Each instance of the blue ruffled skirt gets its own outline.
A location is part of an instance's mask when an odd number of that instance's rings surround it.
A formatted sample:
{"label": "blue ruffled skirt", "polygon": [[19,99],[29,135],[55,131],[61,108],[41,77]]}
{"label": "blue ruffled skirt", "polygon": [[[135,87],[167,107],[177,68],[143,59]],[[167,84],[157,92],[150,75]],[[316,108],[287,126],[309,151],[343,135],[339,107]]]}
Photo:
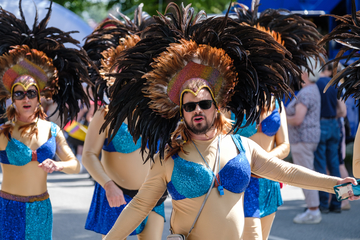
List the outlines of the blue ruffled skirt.
{"label": "blue ruffled skirt", "polygon": [[283,204],[280,188],[280,184],[277,182],[263,178],[259,178],[251,177],[250,183],[245,191],[244,200],[244,211],[245,217],[250,217],[261,218],[269,215],[277,211],[277,208]]}

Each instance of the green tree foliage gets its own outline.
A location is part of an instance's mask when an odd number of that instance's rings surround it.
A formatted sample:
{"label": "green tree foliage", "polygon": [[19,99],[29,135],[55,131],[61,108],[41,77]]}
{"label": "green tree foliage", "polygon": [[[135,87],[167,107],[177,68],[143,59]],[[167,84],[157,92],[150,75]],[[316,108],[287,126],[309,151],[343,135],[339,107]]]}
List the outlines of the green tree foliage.
{"label": "green tree foliage", "polygon": [[182,2],[185,6],[188,4],[192,4],[196,12],[203,10],[209,14],[219,14],[226,10],[230,2],[229,0],[219,0],[215,1],[211,0],[183,0],[185,1],[177,0],[173,1],[165,0],[55,0],[53,1],[65,7],[79,15],[84,18],[91,18],[98,22],[102,20],[110,9],[118,9],[123,13],[131,18],[135,8],[141,3],[144,3],[144,8],[142,9],[150,15],[156,15],[158,10],[163,14],[168,3],[173,2],[177,3],[180,6]]}

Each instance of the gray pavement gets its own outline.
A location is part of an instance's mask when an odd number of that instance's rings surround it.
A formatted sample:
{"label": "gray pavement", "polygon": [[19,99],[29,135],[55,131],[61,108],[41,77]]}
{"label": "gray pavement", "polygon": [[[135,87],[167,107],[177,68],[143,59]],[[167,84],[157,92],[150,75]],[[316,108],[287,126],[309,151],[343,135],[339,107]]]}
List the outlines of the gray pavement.
{"label": "gray pavement", "polygon": [[[351,211],[344,211],[340,214],[331,213],[322,215],[323,219],[320,224],[312,225],[304,225],[294,224],[292,220],[296,214],[302,212],[305,206],[304,198],[301,189],[287,185],[282,191],[284,205],[280,207],[277,213],[269,239],[270,240],[303,240],[307,239],[326,240],[360,240],[360,229],[359,225],[360,219],[360,201],[355,201],[351,202]],[[76,240],[80,239],[97,240],[101,239],[100,235],[84,229],[84,225],[91,200],[93,191],[93,183],[88,174],[68,175],[60,173],[54,173],[49,175],[48,180],[48,190],[50,194],[53,210],[54,219],[53,240]],[[169,227],[169,220],[171,208],[171,202],[168,198],[165,203],[166,209],[166,223],[162,240],[165,240]],[[134,240],[138,238],[129,236],[128,240]],[[1,172],[0,179],[2,179]]]}

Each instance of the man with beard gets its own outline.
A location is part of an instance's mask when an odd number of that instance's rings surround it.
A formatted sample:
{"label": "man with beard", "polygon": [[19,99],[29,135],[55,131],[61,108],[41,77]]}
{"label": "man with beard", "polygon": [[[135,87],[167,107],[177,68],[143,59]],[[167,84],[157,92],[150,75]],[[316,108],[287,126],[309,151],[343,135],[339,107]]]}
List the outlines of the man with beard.
{"label": "man with beard", "polygon": [[[243,234],[244,218],[243,196],[252,172],[260,176],[301,187],[321,189],[331,192],[334,185],[349,181],[355,183],[354,178],[341,179],[319,174],[304,168],[285,162],[273,157],[251,140],[237,135],[226,134],[231,130],[231,122],[218,109],[211,85],[211,79],[204,80],[203,72],[214,72],[217,77],[217,69],[190,61],[180,72],[191,72],[194,77],[178,80],[184,83],[177,95],[180,108],[182,119],[172,137],[172,147],[168,149],[165,160],[160,163],[160,155],[155,155],[155,162],[144,184],[140,189],[138,193],[121,214],[105,239],[123,239],[143,220],[167,187],[172,197],[173,210],[171,220],[171,232],[189,237],[185,239],[236,240],[241,239]],[[211,187],[206,203],[202,209],[205,197],[210,187]],[[197,219],[196,224],[192,230],[193,220]],[[202,213],[197,217],[200,208]],[[226,229],[226,231],[219,231],[219,229]]]}

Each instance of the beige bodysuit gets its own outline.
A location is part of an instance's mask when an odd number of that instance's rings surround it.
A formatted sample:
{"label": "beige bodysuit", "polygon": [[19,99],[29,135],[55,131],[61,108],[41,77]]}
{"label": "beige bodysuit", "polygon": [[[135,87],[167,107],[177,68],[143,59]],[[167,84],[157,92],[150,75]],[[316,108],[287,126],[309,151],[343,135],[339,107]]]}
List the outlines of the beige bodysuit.
{"label": "beige bodysuit", "polygon": [[[243,193],[234,193],[224,189],[224,195],[220,196],[217,189],[213,188],[201,214],[188,240],[238,240],[242,238],[244,222],[243,205]],[[272,180],[279,181],[303,188],[316,189],[329,192],[333,192],[333,187],[340,179],[320,174],[299,166],[288,163],[273,157],[251,140],[246,138],[241,137],[242,142],[248,163],[247,164],[256,175],[267,178]],[[124,210],[105,239],[122,239],[128,235],[147,215],[155,205],[172,179],[174,167],[174,157],[160,163],[158,156],[145,182],[129,205]],[[181,200],[172,200],[173,212],[171,220],[171,225],[175,233],[187,235],[192,224],[204,199],[205,193],[201,196],[192,198],[185,198]],[[239,151],[230,135],[221,137],[220,152],[220,165],[222,169],[230,160],[239,155]],[[211,168],[213,167],[217,150],[218,137],[205,141],[194,141],[200,152],[208,163]],[[205,163],[191,142],[185,143],[184,150],[189,154],[179,153],[179,157],[187,161],[199,164],[206,168]],[[241,181],[243,179],[236,179],[236,182]],[[186,180],[184,180],[184,185],[186,185]]]}
{"label": "beige bodysuit", "polygon": [[[83,153],[83,163],[86,168],[94,179],[105,189],[100,191],[97,184],[93,199],[98,198],[91,203],[90,212],[86,224],[86,229],[94,231],[105,235],[108,227],[111,228],[111,223],[117,219],[112,219],[115,215],[120,213],[114,208],[124,204],[118,200],[121,196],[125,199],[123,195],[125,190],[136,191],[142,186],[150,169],[150,161],[144,164],[139,147],[128,153],[116,151],[107,151],[103,149],[107,134],[108,129],[100,133],[100,129],[104,121],[105,110],[100,108],[95,114],[89,126],[85,141]],[[165,216],[162,216],[152,210],[144,229],[137,235],[139,240],[160,240],[163,230]],[[128,145],[135,145],[132,141],[132,136],[124,142],[115,143],[123,146]],[[107,211],[114,213],[108,215],[112,218],[105,222],[98,219],[106,218]],[[110,209],[108,205],[105,212],[98,209],[103,209],[102,204],[108,204],[109,201]],[[107,202],[101,198],[105,197],[98,192],[105,191]],[[131,232],[120,239],[125,239]],[[101,151],[101,161],[98,160]],[[113,187],[105,186],[108,184],[113,185]],[[97,213],[102,214],[100,217]]]}

